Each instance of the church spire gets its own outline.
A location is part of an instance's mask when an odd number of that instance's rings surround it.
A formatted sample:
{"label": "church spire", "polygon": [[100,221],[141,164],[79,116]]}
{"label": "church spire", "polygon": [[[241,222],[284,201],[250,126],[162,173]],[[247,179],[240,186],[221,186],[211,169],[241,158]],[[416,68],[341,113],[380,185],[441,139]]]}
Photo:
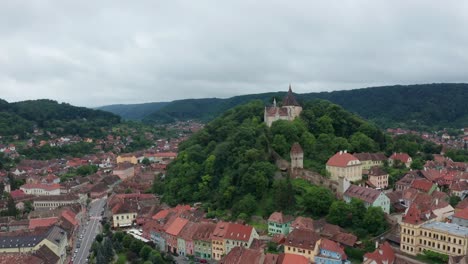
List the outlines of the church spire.
{"label": "church spire", "polygon": [[273,107],[276,107],[276,98],[274,98],[273,103]]}
{"label": "church spire", "polygon": [[283,106],[300,106],[298,102],[297,101],[294,96],[291,88],[291,84],[290,83],[288,92],[286,96],[283,100]]}
{"label": "church spire", "polygon": [[291,84],[289,84],[289,88],[288,93],[292,93]]}

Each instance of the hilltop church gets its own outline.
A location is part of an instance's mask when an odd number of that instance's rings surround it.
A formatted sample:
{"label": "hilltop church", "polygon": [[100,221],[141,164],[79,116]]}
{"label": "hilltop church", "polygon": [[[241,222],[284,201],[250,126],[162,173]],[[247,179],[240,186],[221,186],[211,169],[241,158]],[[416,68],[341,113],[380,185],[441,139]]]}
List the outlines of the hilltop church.
{"label": "hilltop church", "polygon": [[269,107],[265,107],[264,116],[265,122],[269,128],[274,121],[281,120],[285,120],[292,121],[301,114],[302,108],[297,101],[292,92],[291,85],[289,87],[288,93],[285,97],[282,102],[282,106],[280,108],[276,103],[276,99],[273,100],[273,106]]}

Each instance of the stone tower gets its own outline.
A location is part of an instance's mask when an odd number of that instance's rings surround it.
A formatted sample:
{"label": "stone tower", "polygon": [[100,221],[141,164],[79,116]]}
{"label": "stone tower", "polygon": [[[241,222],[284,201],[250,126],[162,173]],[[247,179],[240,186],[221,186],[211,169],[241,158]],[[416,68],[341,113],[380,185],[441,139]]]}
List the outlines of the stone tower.
{"label": "stone tower", "polygon": [[303,150],[300,145],[300,144],[296,142],[292,145],[290,153],[291,163],[291,168],[294,172],[295,169],[303,169],[303,161],[304,155]]}

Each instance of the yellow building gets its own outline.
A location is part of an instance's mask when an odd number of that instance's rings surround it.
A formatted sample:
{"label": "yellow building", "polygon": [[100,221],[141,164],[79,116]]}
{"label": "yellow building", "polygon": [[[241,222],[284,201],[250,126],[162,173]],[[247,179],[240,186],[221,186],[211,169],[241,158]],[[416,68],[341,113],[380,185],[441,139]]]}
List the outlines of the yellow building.
{"label": "yellow building", "polygon": [[116,160],[118,164],[121,163],[128,162],[134,164],[134,165],[138,163],[138,160],[136,156],[132,154],[121,154],[123,155],[119,155]]}
{"label": "yellow building", "polygon": [[221,221],[222,222],[218,222],[211,236],[212,244],[212,258],[215,260],[221,260],[221,259],[225,254],[226,256],[226,248],[224,236],[226,235],[227,230],[229,226],[229,223]]}
{"label": "yellow building", "polygon": [[436,216],[429,210],[429,211],[422,212],[415,204],[412,204],[403,218],[401,225],[401,242],[400,249],[404,252],[413,255],[422,254],[424,250],[428,250],[447,255],[452,256],[466,255],[468,252],[468,228],[456,224],[439,222],[435,221]]}
{"label": "yellow building", "polygon": [[315,232],[311,230],[303,229],[294,229],[286,238],[284,244],[284,253],[287,253],[296,255],[300,255],[306,257],[310,262],[314,262],[314,259],[316,255],[316,243],[320,240],[320,236]]}
{"label": "yellow building", "polygon": [[27,232],[22,232],[6,234],[2,235],[0,242],[0,253],[24,253],[35,252],[39,250],[42,246],[46,246],[55,254],[60,258],[59,263],[62,264],[65,262],[66,256],[66,246],[68,245],[67,234],[64,230],[57,226],[53,226],[47,231],[42,233],[38,233],[35,231],[29,233]]}
{"label": "yellow building", "polygon": [[360,161],[355,157],[349,153],[345,150],[346,151],[339,151],[327,161],[326,165],[326,169],[330,174],[332,180],[338,180],[339,177],[342,176],[349,181],[360,181],[362,178],[362,165]]}
{"label": "yellow building", "polygon": [[369,170],[371,167],[378,166],[383,166],[384,162],[388,158],[382,153],[354,153],[353,156],[354,156],[361,162],[363,171]]}
{"label": "yellow building", "polygon": [[115,228],[132,226],[133,224],[136,220],[138,213],[138,205],[137,201],[129,200],[124,200],[126,201],[116,204],[112,209],[112,219],[113,227]]}

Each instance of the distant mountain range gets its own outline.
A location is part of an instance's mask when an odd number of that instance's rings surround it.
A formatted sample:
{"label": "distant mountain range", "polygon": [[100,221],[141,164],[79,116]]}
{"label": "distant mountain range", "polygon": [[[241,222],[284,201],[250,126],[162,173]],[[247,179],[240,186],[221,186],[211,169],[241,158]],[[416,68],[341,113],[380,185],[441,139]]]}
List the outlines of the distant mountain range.
{"label": "distant mountain range", "polygon": [[[454,84],[443,83],[439,84],[401,85],[366,88],[342,91],[297,94],[297,98],[300,102],[317,99],[327,100],[340,105],[349,111],[357,114],[376,123],[381,127],[416,127],[420,128],[463,127],[468,127],[468,84]],[[212,98],[178,100],[170,102],[104,106],[98,108],[120,115],[123,119],[141,120],[147,123],[168,123],[177,120],[197,119],[203,121],[209,121],[228,109],[258,98],[267,104],[271,103],[274,96],[279,102],[286,92],[274,92],[272,93],[254,94],[231,97],[226,99]]]}

